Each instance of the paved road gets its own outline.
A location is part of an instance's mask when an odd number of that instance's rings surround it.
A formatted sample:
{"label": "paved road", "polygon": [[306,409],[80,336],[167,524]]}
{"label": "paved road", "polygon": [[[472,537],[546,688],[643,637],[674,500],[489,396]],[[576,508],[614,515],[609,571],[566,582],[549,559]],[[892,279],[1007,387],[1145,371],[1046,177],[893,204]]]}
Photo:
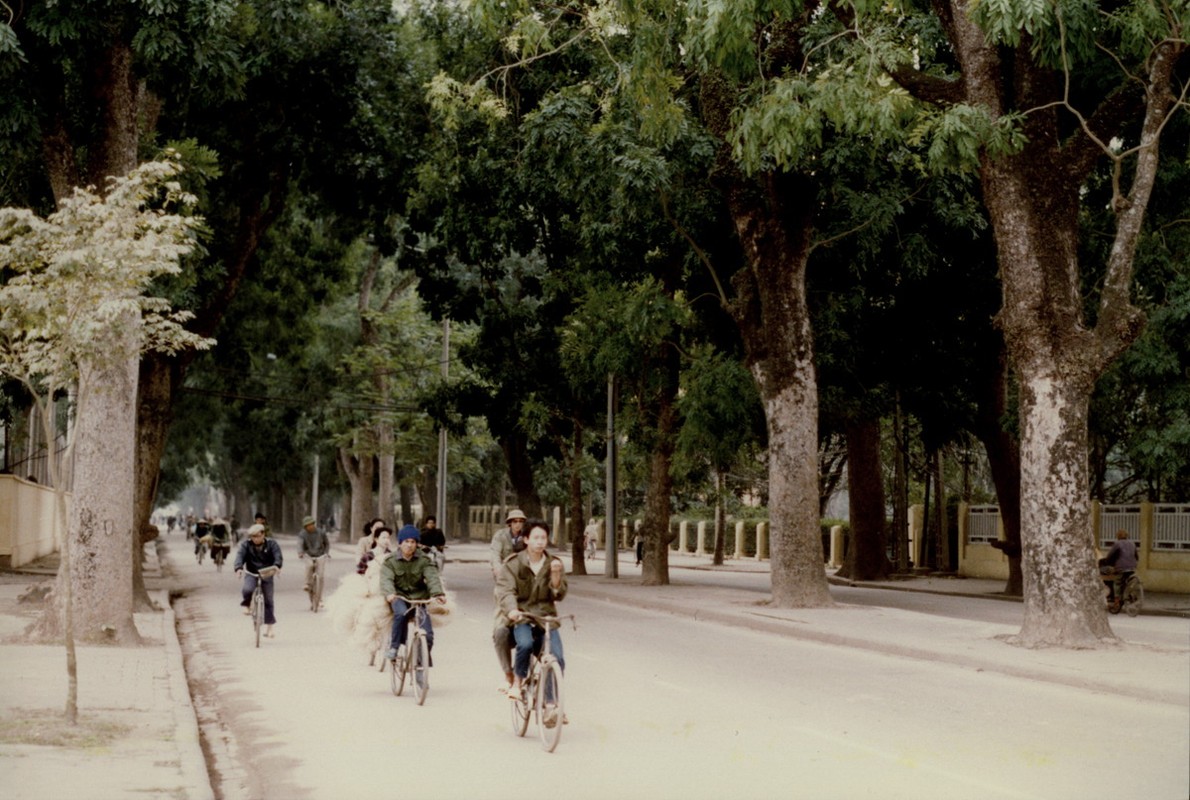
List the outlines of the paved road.
{"label": "paved road", "polygon": [[[569,798],[898,798],[1183,798],[1186,785],[1188,709],[943,664],[836,647],[637,609],[583,595],[597,578],[575,578],[565,609],[579,616],[579,630],[565,632],[569,724],[556,754],[544,754],[533,738],[517,739],[509,730],[507,702],[495,690],[499,676],[489,642],[491,581],[483,564],[451,564],[445,577],[460,606],[455,620],[438,632],[431,692],[424,708],[390,694],[386,680],[335,638],[328,615],[308,612],[296,557],[280,578],[278,638],[255,649],[247,620],[238,612],[236,579],[175,559],[190,588],[178,605],[192,672],[223,798],[497,798],[558,793]],[[986,614],[1017,613],[1013,604],[982,600]],[[329,565],[332,584],[353,565],[343,556]]]}

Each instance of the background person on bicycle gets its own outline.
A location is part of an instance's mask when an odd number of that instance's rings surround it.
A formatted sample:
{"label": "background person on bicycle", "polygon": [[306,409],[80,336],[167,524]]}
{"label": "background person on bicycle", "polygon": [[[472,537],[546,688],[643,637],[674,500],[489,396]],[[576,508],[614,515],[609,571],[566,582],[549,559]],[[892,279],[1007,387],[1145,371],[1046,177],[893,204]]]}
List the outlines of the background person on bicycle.
{"label": "background person on bicycle", "polygon": [[[493,581],[498,581],[504,562],[508,557],[525,549],[524,525],[526,521],[525,513],[519,509],[512,509],[506,516],[506,528],[496,532],[491,541],[490,548],[490,559]],[[508,619],[500,608],[498,590],[494,590],[496,609],[493,633],[493,642],[499,663],[506,679],[502,691],[508,691],[513,683],[513,674],[511,652],[513,645],[511,630]]]}
{"label": "background person on bicycle", "polygon": [[319,568],[317,559],[325,555],[329,556],[330,548],[330,543],[326,533],[317,529],[315,517],[307,515],[303,520],[303,529],[299,534],[299,559],[304,559],[309,555],[310,559],[306,566],[305,577],[305,591],[310,592],[312,588],[315,569]]}
{"label": "background person on bicycle", "polygon": [[[528,675],[531,654],[540,650],[545,632],[538,626],[522,620],[524,612],[541,616],[557,616],[557,609],[555,603],[565,598],[568,589],[563,561],[545,552],[551,529],[545,521],[535,520],[527,524],[528,532],[525,550],[510,556],[504,561],[496,583],[499,610],[512,628],[516,649],[513,662],[514,680],[509,692],[510,698],[519,698],[523,682]],[[565,666],[560,631],[555,627],[550,632],[552,650],[564,672]]]}
{"label": "background person on bicycle", "polygon": [[227,522],[221,518],[217,518],[212,523],[210,527],[211,545],[211,553],[214,560],[218,561],[220,557],[226,558],[230,550],[231,538],[229,526]]}
{"label": "background person on bicycle", "polygon": [[[1108,605],[1118,611],[1124,595],[1124,587],[1128,577],[1135,572],[1138,563],[1136,543],[1128,539],[1128,532],[1121,529],[1116,534],[1117,541],[1111,547],[1107,555],[1098,562],[1102,574],[1110,576]],[[1104,567],[1111,568],[1111,572],[1102,571]]]}
{"label": "background person on bicycle", "polygon": [[[397,652],[406,639],[410,605],[404,599],[413,600],[435,599],[445,605],[446,599],[437,568],[431,558],[420,549],[420,534],[417,528],[410,524],[401,528],[397,536],[398,550],[387,557],[381,566],[380,581],[381,592],[393,611],[393,617],[389,649],[386,654],[386,659],[393,660],[397,657]],[[434,637],[430,614],[426,614],[422,616],[428,647],[432,653]]]}
{"label": "background person on bicycle", "polygon": [[[244,609],[244,614],[250,614],[249,604],[258,580],[261,581],[264,600],[265,626],[264,636],[273,637],[272,627],[276,622],[274,611],[274,581],[282,566],[282,554],[279,544],[274,540],[265,536],[266,530],[263,525],[255,524],[248,529],[248,539],[243,541],[238,549],[234,567],[236,574],[243,578],[241,605]],[[261,579],[257,578],[261,569],[270,566],[276,567],[278,571],[273,577]]]}
{"label": "background person on bicycle", "polygon": [[435,563],[441,565],[444,559],[444,551],[446,544],[446,539],[444,531],[438,527],[436,517],[431,514],[424,518],[420,535],[421,546],[426,549],[435,551],[438,555]]}

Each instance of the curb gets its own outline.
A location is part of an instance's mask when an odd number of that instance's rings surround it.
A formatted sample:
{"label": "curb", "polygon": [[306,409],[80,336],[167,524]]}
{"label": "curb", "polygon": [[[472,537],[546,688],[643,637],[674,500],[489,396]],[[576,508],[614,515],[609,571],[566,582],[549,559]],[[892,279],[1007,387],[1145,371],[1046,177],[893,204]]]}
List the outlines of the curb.
{"label": "curb", "polygon": [[[214,793],[200,741],[199,726],[187,680],[180,642],[177,633],[175,612],[172,607],[172,599],[168,591],[158,591],[159,601],[163,610],[163,637],[165,644],[170,693],[173,700],[173,714],[175,722],[175,742],[179,753],[180,769],[186,789],[188,800],[214,800]],[[163,571],[172,573],[158,548],[159,564]]]}
{"label": "curb", "polygon": [[1154,691],[1148,688],[1091,679],[1081,679],[1055,675],[1050,672],[1012,664],[1003,664],[978,657],[971,657],[906,645],[871,640],[809,629],[800,625],[798,621],[756,611],[745,611],[738,614],[701,608],[692,609],[688,605],[661,600],[643,600],[637,597],[604,593],[602,597],[588,596],[591,600],[602,600],[609,603],[629,604],[637,608],[731,626],[743,626],[749,629],[824,644],[920,660],[945,663],[970,669],[1128,697],[1139,700],[1158,701],[1176,705],[1184,704],[1186,698],[1180,694]]}

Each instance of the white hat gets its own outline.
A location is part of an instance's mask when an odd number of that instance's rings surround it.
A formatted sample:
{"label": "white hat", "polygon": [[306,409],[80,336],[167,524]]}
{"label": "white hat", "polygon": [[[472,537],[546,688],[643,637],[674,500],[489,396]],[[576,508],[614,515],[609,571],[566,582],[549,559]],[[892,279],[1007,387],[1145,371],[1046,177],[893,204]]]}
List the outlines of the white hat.
{"label": "white hat", "polygon": [[248,528],[247,535],[251,536],[257,533],[264,533],[266,530],[265,526],[259,524],[255,524]]}
{"label": "white hat", "polygon": [[506,516],[506,523],[510,522],[515,519],[527,520],[527,518],[524,512],[519,509],[511,509]]}

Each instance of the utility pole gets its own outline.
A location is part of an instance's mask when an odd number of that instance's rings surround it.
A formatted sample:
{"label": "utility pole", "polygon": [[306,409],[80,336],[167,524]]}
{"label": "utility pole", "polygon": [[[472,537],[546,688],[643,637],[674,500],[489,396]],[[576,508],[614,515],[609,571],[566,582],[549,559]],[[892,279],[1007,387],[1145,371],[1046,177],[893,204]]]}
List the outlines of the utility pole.
{"label": "utility pole", "polygon": [[616,469],[617,465],[617,446],[615,424],[616,396],[616,385],[614,373],[609,373],[607,395],[607,435],[606,480],[605,492],[606,498],[606,536],[605,577],[618,578],[618,563],[617,532],[618,522]]}

